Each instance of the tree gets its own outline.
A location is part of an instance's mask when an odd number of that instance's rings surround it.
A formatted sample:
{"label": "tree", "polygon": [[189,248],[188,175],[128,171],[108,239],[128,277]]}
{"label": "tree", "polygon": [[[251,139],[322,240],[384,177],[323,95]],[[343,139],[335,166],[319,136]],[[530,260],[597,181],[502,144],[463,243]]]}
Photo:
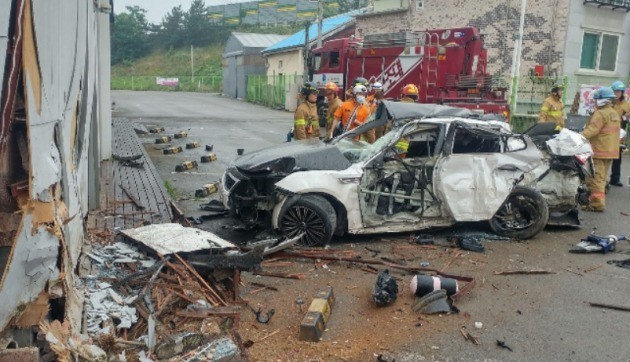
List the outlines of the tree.
{"label": "tree", "polygon": [[213,28],[207,16],[207,11],[204,0],[193,0],[187,14],[185,16],[185,27],[187,38],[187,42],[189,45],[198,46],[213,44],[213,34],[212,32]]}
{"label": "tree", "polygon": [[158,38],[162,46],[176,48],[182,46],[186,39],[186,35],[184,26],[185,24],[185,17],[186,15],[181,6],[181,5],[175,7],[163,17],[162,23],[158,34]]}
{"label": "tree", "polygon": [[111,29],[111,45],[112,49],[111,60],[113,65],[121,62],[134,60],[146,55],[150,52],[149,35],[148,36],[149,25],[146,19],[146,10],[136,6],[127,6],[125,12],[116,15],[116,20]]}

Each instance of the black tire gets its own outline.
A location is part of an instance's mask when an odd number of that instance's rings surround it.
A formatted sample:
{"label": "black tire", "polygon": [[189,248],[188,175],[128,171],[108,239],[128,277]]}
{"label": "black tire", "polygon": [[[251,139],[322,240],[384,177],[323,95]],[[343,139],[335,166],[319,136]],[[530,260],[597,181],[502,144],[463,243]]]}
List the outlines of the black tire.
{"label": "black tire", "polygon": [[312,247],[325,245],[329,242],[336,228],[337,219],[335,211],[333,207],[325,198],[315,195],[303,195],[287,201],[280,212],[278,223],[280,230],[288,237],[294,237],[304,232],[305,234],[298,244],[304,246]]}
{"label": "black tire", "polygon": [[499,235],[519,239],[527,239],[534,236],[544,229],[547,224],[549,217],[549,211],[548,206],[544,198],[538,191],[526,187],[516,186],[494,216],[490,221],[490,225],[493,231]]}

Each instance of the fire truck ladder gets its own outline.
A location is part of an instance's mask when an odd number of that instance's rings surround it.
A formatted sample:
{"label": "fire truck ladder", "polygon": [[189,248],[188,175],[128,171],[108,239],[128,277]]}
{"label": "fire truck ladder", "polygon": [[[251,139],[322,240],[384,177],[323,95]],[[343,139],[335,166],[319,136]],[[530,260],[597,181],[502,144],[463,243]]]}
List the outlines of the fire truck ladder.
{"label": "fire truck ladder", "polygon": [[434,103],[436,98],[437,88],[438,69],[439,35],[436,33],[425,32],[425,51],[423,63],[427,66],[423,67],[425,79],[425,103]]}

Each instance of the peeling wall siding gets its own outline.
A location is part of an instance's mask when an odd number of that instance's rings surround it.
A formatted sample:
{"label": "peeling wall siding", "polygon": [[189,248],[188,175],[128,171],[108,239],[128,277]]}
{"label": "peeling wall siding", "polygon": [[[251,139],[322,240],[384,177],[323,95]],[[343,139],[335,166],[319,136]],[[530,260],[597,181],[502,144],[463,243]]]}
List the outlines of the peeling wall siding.
{"label": "peeling wall siding", "polygon": [[22,65],[28,135],[29,169],[29,193],[20,204],[22,209],[20,226],[14,241],[7,268],[0,283],[0,331],[6,328],[19,307],[36,299],[48,283],[62,283],[66,300],[66,317],[79,332],[82,300],[81,281],[74,274],[84,238],[84,219],[88,211],[88,196],[94,186],[87,181],[98,182],[98,178],[89,179],[89,167],[93,167],[95,155],[99,155],[98,142],[92,142],[94,132],[99,132],[98,126],[99,93],[97,11],[92,1],[70,0],[51,1],[45,0],[26,0],[26,15],[22,19],[26,37],[22,48],[24,56]]}
{"label": "peeling wall siding", "polygon": [[2,94],[3,87],[4,83],[4,71],[7,58],[7,51],[9,30],[10,18],[10,11],[5,11],[4,9],[11,9],[12,0],[0,0],[0,9],[4,10],[0,12],[0,94]]}
{"label": "peeling wall siding", "polygon": [[4,329],[7,323],[16,312],[20,306],[35,300],[51,278],[58,277],[59,271],[56,266],[58,256],[59,240],[56,236],[46,231],[45,225],[35,229],[33,227],[33,217],[29,215],[24,215],[9,261],[9,267],[3,277],[0,293],[0,302],[2,306],[0,310],[0,328]]}

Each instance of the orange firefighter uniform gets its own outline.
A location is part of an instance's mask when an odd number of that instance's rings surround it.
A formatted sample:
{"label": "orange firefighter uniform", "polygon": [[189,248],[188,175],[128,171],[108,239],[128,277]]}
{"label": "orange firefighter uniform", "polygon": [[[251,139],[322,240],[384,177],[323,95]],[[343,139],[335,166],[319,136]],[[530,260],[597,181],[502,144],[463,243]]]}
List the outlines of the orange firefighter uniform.
{"label": "orange firefighter uniform", "polygon": [[[352,122],[348,128],[348,130],[356,128],[366,122],[370,114],[370,110],[368,106],[364,104],[358,104],[353,98],[342,103],[342,105],[335,111],[334,116],[335,118],[340,120],[344,131],[348,122],[354,112],[354,116]],[[373,128],[364,135],[367,142],[373,143],[375,139]]]}
{"label": "orange firefighter uniform", "polygon": [[605,192],[606,180],[613,159],[619,158],[619,151],[620,117],[610,104],[597,109],[591,117],[583,130],[582,135],[590,141],[594,153],[593,158],[595,169],[595,173],[593,177],[586,178],[587,184],[591,192],[590,201],[590,206],[593,211],[603,211],[605,207]]}
{"label": "orange firefighter uniform", "polygon": [[319,123],[316,103],[311,103],[306,100],[300,104],[296,110],[294,116],[294,140],[301,140],[319,137]]}
{"label": "orange firefighter uniform", "polygon": [[545,99],[541,108],[539,116],[539,123],[550,122],[556,123],[556,126],[560,128],[564,128],[565,123],[564,106],[561,99],[557,96],[552,94]]}

